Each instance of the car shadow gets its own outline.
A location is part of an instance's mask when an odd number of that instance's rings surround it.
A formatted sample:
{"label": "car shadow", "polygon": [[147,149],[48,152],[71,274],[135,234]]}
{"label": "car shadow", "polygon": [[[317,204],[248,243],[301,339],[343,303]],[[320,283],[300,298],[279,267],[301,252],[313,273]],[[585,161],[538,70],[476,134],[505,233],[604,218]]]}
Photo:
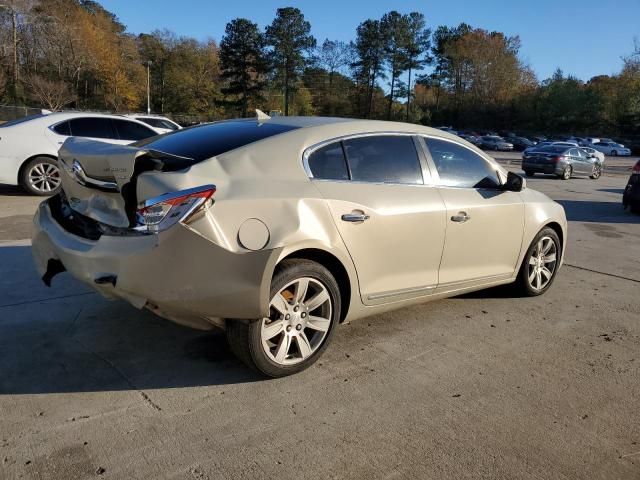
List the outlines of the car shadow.
{"label": "car shadow", "polygon": [[18,186],[7,185],[5,184],[0,184],[0,196],[21,196],[26,197],[31,196],[25,190]]}
{"label": "car shadow", "polygon": [[640,216],[635,215],[624,209],[621,202],[584,201],[570,200],[558,200],[556,201],[564,207],[567,220],[572,221],[595,223],[628,223],[635,224],[640,223]]}
{"label": "car shadow", "polygon": [[624,193],[624,189],[620,188],[621,189],[612,189],[606,188],[604,189],[599,189],[596,191],[602,192],[618,194],[622,195]]}
{"label": "car shadow", "polygon": [[238,361],[228,348],[224,333],[218,330],[200,331],[179,326],[160,318],[145,310],[138,310],[123,301],[108,301],[64,272],[54,279],[52,288],[48,289],[41,282],[31,260],[30,247],[0,247],[0,260],[7,272],[0,280],[0,395],[133,390],[220,385],[265,380]]}

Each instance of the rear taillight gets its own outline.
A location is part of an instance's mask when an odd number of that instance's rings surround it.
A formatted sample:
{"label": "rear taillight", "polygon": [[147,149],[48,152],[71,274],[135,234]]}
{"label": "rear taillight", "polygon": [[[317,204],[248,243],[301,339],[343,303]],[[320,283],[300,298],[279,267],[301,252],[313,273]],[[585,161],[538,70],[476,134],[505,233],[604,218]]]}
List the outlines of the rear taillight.
{"label": "rear taillight", "polygon": [[557,163],[558,163],[565,159],[565,157],[561,155],[553,157],[554,162]]}
{"label": "rear taillight", "polygon": [[216,188],[214,185],[205,185],[203,186],[166,194],[147,200],[136,210],[136,230],[154,233],[164,231],[179,222],[187,222],[192,215],[200,209],[204,207],[207,201],[214,195]]}
{"label": "rear taillight", "polygon": [[640,159],[635,165],[633,168],[632,173],[635,174],[640,174]]}

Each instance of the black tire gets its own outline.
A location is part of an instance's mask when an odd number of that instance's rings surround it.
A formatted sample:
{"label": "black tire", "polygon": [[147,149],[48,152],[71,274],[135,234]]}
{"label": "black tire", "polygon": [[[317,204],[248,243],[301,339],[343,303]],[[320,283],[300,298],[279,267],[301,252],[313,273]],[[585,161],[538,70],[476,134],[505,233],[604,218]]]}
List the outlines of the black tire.
{"label": "black tire", "polygon": [[601,167],[599,164],[595,164],[597,165],[594,165],[592,173],[590,176],[590,178],[596,180],[599,178],[600,178],[602,172]]}
{"label": "black tire", "polygon": [[535,176],[535,172],[527,170],[526,172],[525,170],[525,175],[528,177],[533,177]]}
{"label": "black tire", "polygon": [[[53,195],[59,192],[61,187],[59,166],[56,160],[48,157],[35,157],[25,164],[22,168],[20,174],[20,184],[30,195],[45,196]],[[35,178],[42,178],[42,181],[36,181]]]}
{"label": "black tire", "polygon": [[616,150],[612,150],[611,152],[611,156],[618,156],[618,152]]}
{"label": "black tire", "polygon": [[640,214],[640,204],[635,204],[637,205],[631,205],[630,207],[630,211],[635,214]]}
{"label": "black tire", "polygon": [[309,277],[319,282],[325,287],[329,294],[331,305],[331,322],[327,333],[322,342],[309,357],[297,363],[290,365],[283,365],[275,362],[268,356],[262,346],[261,333],[263,319],[245,321],[239,320],[227,320],[226,325],[227,339],[231,350],[243,363],[266,376],[275,378],[295,374],[311,366],[321,355],[327,347],[332,337],[340,318],[341,302],[338,284],[330,272],[323,266],[315,262],[304,259],[288,259],[281,262],[277,267],[271,283],[270,298],[272,298],[288,284],[298,278]]}
{"label": "black tire", "polygon": [[560,179],[564,180],[568,180],[571,178],[572,172],[572,167],[569,165],[564,168],[563,172],[559,175]]}
{"label": "black tire", "polygon": [[[536,296],[541,295],[547,291],[554,282],[562,256],[562,245],[556,231],[549,227],[545,227],[538,233],[531,243],[523,259],[515,284],[515,286],[519,293],[525,296]],[[548,237],[552,239],[555,244],[556,250],[556,261],[551,278],[543,288],[539,289],[535,289],[529,280],[529,262],[534,252],[539,241],[544,237]]]}

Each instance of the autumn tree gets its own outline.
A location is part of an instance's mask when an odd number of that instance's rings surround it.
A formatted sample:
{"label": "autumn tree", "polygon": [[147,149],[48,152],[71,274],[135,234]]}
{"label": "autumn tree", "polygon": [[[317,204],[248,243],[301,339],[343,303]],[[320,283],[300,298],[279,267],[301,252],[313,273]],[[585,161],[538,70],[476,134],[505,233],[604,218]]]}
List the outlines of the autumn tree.
{"label": "autumn tree", "polygon": [[310,34],[311,26],[299,9],[292,7],[286,7],[277,9],[276,17],[266,29],[266,39],[271,48],[271,59],[275,68],[274,80],[282,85],[284,98],[284,114],[289,115],[289,103],[291,99],[291,95],[302,72],[306,63],[306,56],[316,45],[316,39]]}
{"label": "autumn tree", "polygon": [[233,20],[226,25],[225,34],[220,45],[220,57],[222,77],[228,84],[222,88],[222,94],[234,96],[237,100],[233,103],[240,108],[241,117],[246,117],[250,103],[255,105],[262,97],[261,93],[265,84],[265,76],[267,72],[267,62],[265,56],[265,40],[255,23],[243,18]]}
{"label": "autumn tree", "polygon": [[424,15],[418,12],[410,12],[407,18],[407,33],[406,42],[403,47],[404,49],[404,57],[406,61],[406,67],[408,71],[406,115],[406,121],[410,122],[412,94],[413,90],[412,81],[412,73],[421,70],[432,62],[432,58],[429,52],[431,43],[431,30],[426,27],[426,23]]}

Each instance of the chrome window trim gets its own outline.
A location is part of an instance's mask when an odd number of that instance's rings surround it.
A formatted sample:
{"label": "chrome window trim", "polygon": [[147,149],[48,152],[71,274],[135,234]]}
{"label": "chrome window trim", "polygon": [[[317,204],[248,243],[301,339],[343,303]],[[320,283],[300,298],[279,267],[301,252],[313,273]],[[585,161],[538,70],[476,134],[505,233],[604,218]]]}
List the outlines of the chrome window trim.
{"label": "chrome window trim", "polygon": [[[425,170],[425,166],[419,146],[416,144],[415,137],[421,134],[412,132],[386,131],[378,132],[365,132],[345,135],[331,138],[314,144],[308,147],[303,151],[302,158],[303,167],[309,179],[315,181],[365,184],[391,185],[412,186],[416,187],[432,186],[431,169],[427,164],[428,170]],[[315,178],[312,173],[309,164],[309,157],[317,150],[328,145],[356,138],[370,137],[372,136],[408,136],[414,139],[414,145],[420,166],[423,183],[417,183],[379,182],[356,180],[339,180]],[[345,154],[345,158],[348,168],[348,161]]]}

